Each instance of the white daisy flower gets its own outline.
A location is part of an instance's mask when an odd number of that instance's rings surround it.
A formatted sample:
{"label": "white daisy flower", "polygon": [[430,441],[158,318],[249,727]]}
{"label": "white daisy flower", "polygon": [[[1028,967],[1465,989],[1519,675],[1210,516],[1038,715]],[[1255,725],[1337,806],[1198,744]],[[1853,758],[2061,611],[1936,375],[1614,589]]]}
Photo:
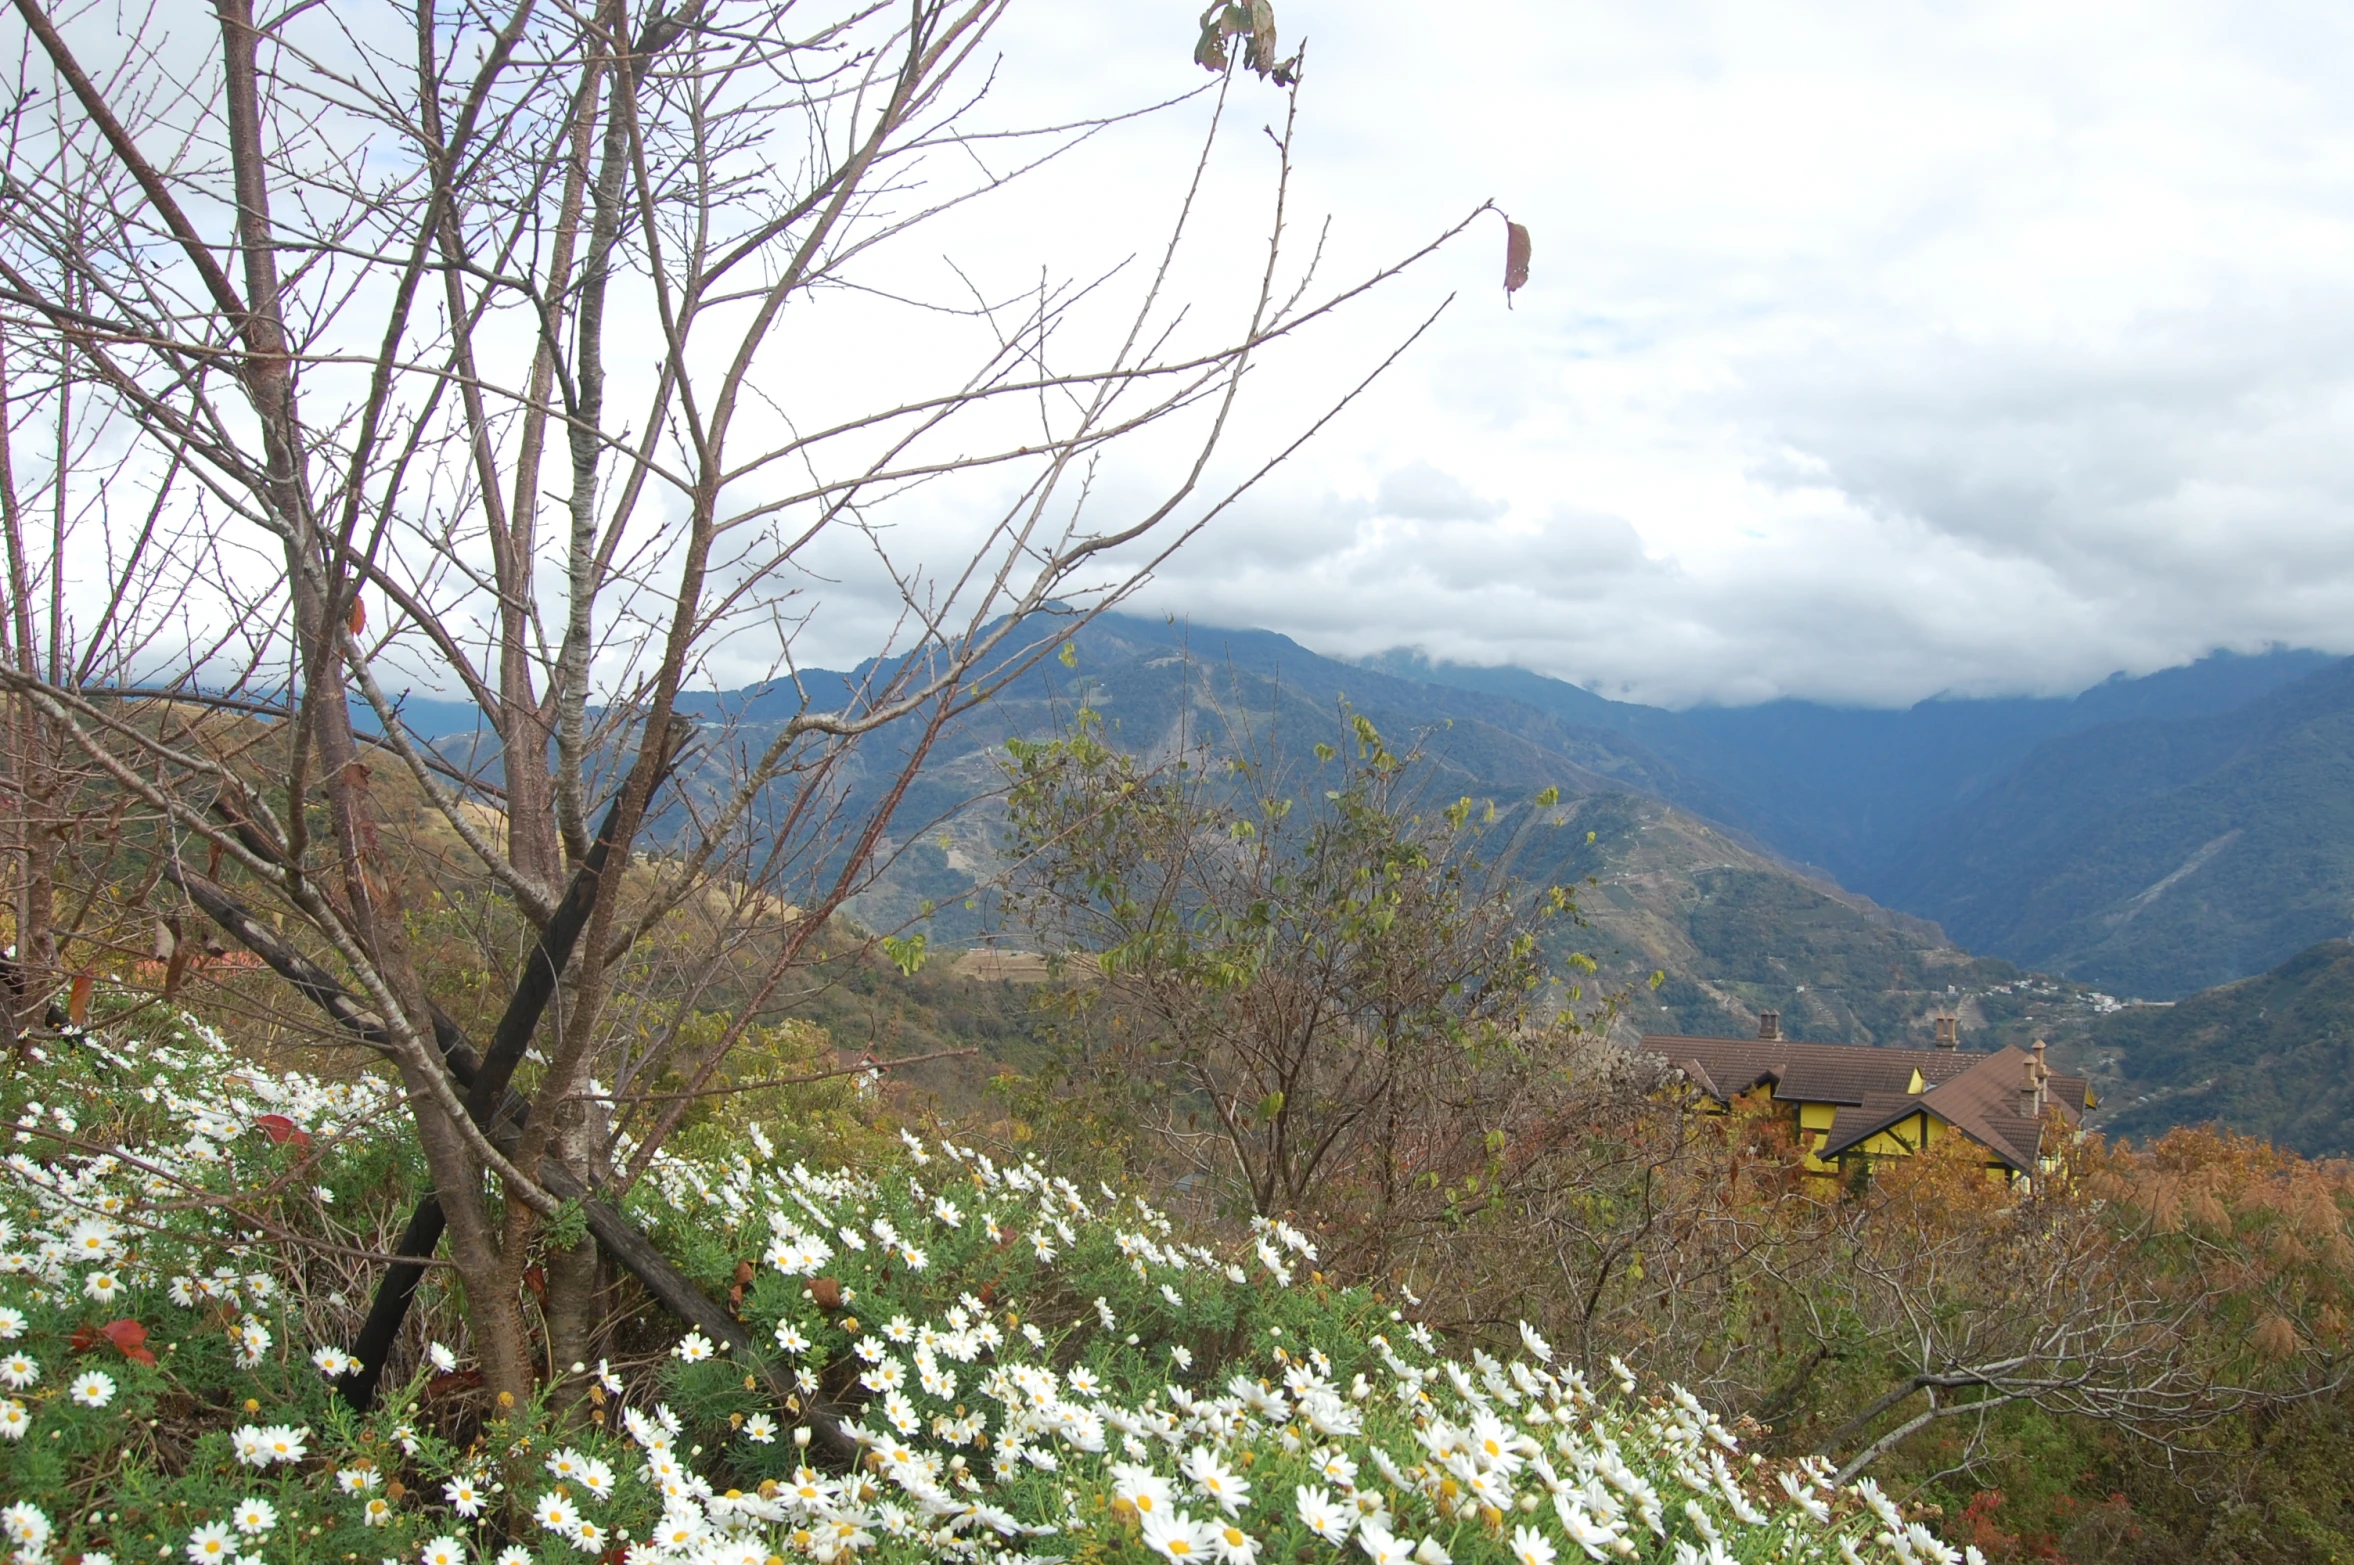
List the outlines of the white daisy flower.
{"label": "white daisy flower", "polygon": [[299,1461],[306,1455],[309,1428],[281,1425],[269,1426],[260,1432],[266,1461],[289,1465]]}
{"label": "white daisy flower", "polygon": [[612,1499],[615,1489],[614,1475],[609,1465],[600,1460],[591,1459],[585,1462],[579,1475],[579,1482],[592,1496],[601,1501]]}
{"label": "white daisy flower", "polygon": [[35,1504],[19,1501],[0,1510],[0,1535],[18,1544],[18,1557],[38,1559],[44,1552],[52,1531],[51,1522]]}
{"label": "white daisy flower", "polygon": [[226,1565],[236,1552],[229,1526],[223,1523],[210,1523],[198,1528],[191,1534],[185,1549],[186,1558],[194,1565]]}
{"label": "white daisy flower", "polygon": [[1336,1546],[1345,1544],[1356,1519],[1351,1512],[1335,1504],[1325,1489],[1300,1486],[1295,1491],[1295,1505],[1300,1522],[1321,1539]]}
{"label": "white daisy flower", "polygon": [[1147,1515],[1142,1519],[1141,1540],[1148,1548],[1177,1565],[1203,1565],[1216,1556],[1218,1528],[1194,1521],[1180,1511],[1166,1514]]}

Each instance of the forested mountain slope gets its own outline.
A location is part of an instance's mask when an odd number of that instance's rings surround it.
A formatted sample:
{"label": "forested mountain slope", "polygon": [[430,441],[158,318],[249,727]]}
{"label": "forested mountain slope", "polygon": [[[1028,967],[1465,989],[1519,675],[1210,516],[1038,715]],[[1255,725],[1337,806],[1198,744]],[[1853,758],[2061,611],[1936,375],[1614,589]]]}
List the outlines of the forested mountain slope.
{"label": "forested mountain slope", "polygon": [[2176,1125],[2212,1120],[2310,1155],[2354,1155],[2354,942],[2338,939],[2315,945],[2266,973],[2191,996],[2176,1005],[2133,1007],[2096,1020],[2090,1029],[2093,1048],[2112,1058],[2128,1083],[2103,1125],[2110,1133],[2144,1138]]}
{"label": "forested mountain slope", "polygon": [[[1511,808],[1551,785],[1564,801],[1520,868],[1531,878],[1577,885],[1589,924],[1570,938],[1603,964],[1602,983],[1632,995],[1622,1030],[1745,1034],[1762,1008],[1780,1010],[1787,1026],[1813,1037],[1875,1043],[1927,1033],[1929,1014],[2019,976],[2005,964],[1975,962],[1933,928],[1796,870],[1758,842],[1677,802],[1713,796],[1628,729],[1575,722],[1576,707],[1545,711],[1504,690],[1472,690],[1325,659],[1273,633],[1194,630],[1164,621],[1111,615],[1078,635],[1070,666],[1049,662],[970,718],[942,744],[897,819],[897,852],[886,875],[855,904],[860,918],[881,929],[922,920],[937,940],[1022,939],[994,923],[988,883],[1002,868],[997,804],[1004,740],[1057,734],[1085,707],[1117,747],[1162,760],[1190,747],[1309,777],[1316,744],[1347,744],[1347,714],[1363,714],[1396,743],[1422,742],[1434,804],[1465,794]],[[756,748],[784,714],[742,697],[743,744]],[[2034,1004],[2049,1011],[2089,1005],[2081,991],[2055,985]],[[1668,975],[1656,993],[1645,985],[1654,970]]]}
{"label": "forested mountain slope", "polygon": [[[1280,635],[1113,614],[1078,633],[1071,663],[1046,662],[945,736],[894,821],[895,859],[855,907],[880,928],[926,917],[936,940],[969,941],[988,933],[1004,740],[1053,735],[1086,707],[1121,748],[1163,758],[1186,744],[1294,769],[1345,732],[1343,701],[1398,740],[1425,738],[1435,789],[1512,802],[1557,785],[1598,837],[1560,865],[1598,880],[1588,908],[1619,973],[1668,971],[1660,1021],[1699,1031],[1739,1029],[1757,1008],[1776,1008],[1821,1036],[1881,1037],[1927,1009],[1928,964],[1964,961],[1948,943],[2130,995],[2166,997],[2245,975],[2354,923],[2354,667],[2311,652],[2223,655],[2137,680],[2113,680],[2071,699],[1935,700],[1901,711],[1860,711],[1799,702],[1677,712],[1612,701],[1524,670],[1461,668],[1399,653],[1361,665],[1323,658]],[[800,703],[792,686],[702,696],[695,705],[739,756],[757,751]],[[886,775],[888,741],[838,781],[854,803]],[[820,706],[845,692],[862,671],[802,674],[802,686]],[[1999,963],[1955,994],[2002,982]]]}
{"label": "forested mountain slope", "polygon": [[2167,999],[2263,970],[2311,944],[2354,930],[2354,663],[2341,661],[2222,714],[2169,721],[2138,717],[2044,743],[2013,773],[1922,831],[1894,858],[1881,885],[1896,904],[1937,919],[1964,945],[2131,994]]}
{"label": "forested mountain slope", "polygon": [[2333,662],[2325,653],[2277,650],[2257,657],[2224,653],[2137,679],[2115,677],[2072,698],[1931,699],[1903,709],[1865,709],[1786,699],[1747,707],[1702,706],[1679,712],[1607,700],[1575,686],[1516,668],[1469,668],[1395,652],[1372,662],[1386,671],[1462,689],[1506,695],[1570,723],[1624,736],[1674,770],[1665,795],[1750,832],[1793,860],[1820,865],[1846,885],[1913,912],[1890,869],[1925,830],[1970,799],[2001,784],[2046,741],[2122,721],[2168,722],[2227,713]]}

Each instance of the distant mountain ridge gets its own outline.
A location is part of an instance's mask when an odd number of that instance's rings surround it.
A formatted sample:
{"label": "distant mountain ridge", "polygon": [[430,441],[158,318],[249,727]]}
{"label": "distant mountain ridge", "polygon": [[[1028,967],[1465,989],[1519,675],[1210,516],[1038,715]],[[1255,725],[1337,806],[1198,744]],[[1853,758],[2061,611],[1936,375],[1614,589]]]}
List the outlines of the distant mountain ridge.
{"label": "distant mountain ridge", "polygon": [[2228,711],[2338,661],[2320,652],[2280,650],[2254,655],[2223,653],[2136,679],[2118,675],[2073,697],[1932,698],[1903,709],[1852,708],[1791,699],[1744,707],[1703,706],[1677,711],[1609,700],[1570,684],[1523,670],[1436,663],[1398,651],[1367,660],[1368,666],[1436,683],[1510,696],[1573,724],[1622,733],[1678,770],[1694,804],[1764,838],[1793,860],[1816,864],[1866,895],[1884,895],[1887,863],[1924,828],[1974,794],[1998,783],[2045,741],[2120,721],[2189,719]]}
{"label": "distant mountain ridge", "polygon": [[[1154,757],[1190,741],[1297,767],[1319,742],[1346,743],[1343,702],[1398,740],[1427,739],[1438,791],[1494,798],[1509,813],[1549,784],[1563,790],[1557,826],[1527,872],[1577,883],[1589,923],[1574,939],[1603,964],[1602,985],[1628,994],[1621,1031],[1743,1035],[1771,1008],[1793,1036],[1860,1043],[1922,1042],[1933,1014],[1958,1014],[1981,1047],[2042,1037],[2100,1078],[2112,1128],[2137,1135],[2209,1116],[2310,1151],[2354,1151],[2339,1123],[2354,1025],[2354,803],[2354,660],[2298,651],[2216,656],[2139,679],[2116,678],[2068,699],[1931,700],[1897,712],[1793,702],[1676,712],[1613,700],[1525,670],[1437,664],[1403,651],[1353,664],[1325,658],[1279,634],[1108,614],[1076,634],[1074,668],[1049,659],[942,740],[895,822],[889,869],[852,907],[878,929],[921,920],[947,945],[990,934],[988,897],[967,898],[998,864],[1003,743],[1058,733],[1084,706],[1118,745]],[[756,752],[800,703],[786,686],[694,696],[686,704],[736,747]],[[478,762],[486,757],[469,708],[409,702],[411,725]],[[881,784],[894,736],[886,729],[843,775],[852,803]],[[820,706],[844,700],[860,674],[806,671],[801,685]],[[2120,995],[2184,1003],[2118,1009],[2092,985]]]}
{"label": "distant mountain ridge", "polygon": [[2309,945],[2354,931],[2354,660],[2334,663],[2226,712],[2169,721],[2141,716],[2046,742],[2002,782],[1975,795],[1894,857],[1880,887],[1899,904],[1937,918],[1964,944],[2129,992],[2163,999],[2261,972]]}
{"label": "distant mountain ridge", "polygon": [[1796,701],[1675,712],[1615,702],[1523,670],[1467,668],[1391,653],[1376,666],[1469,690],[1509,694],[1566,720],[1624,736],[1665,772],[1654,791],[1888,906],[1938,922],[1966,948],[2139,996],[2166,998],[2263,970],[2314,941],[2354,929],[2354,663],[2307,650],[2221,655],[2138,679],[2114,678],[2073,698],[1933,699],[1899,711],[1848,709]]}
{"label": "distant mountain ridge", "polygon": [[[1302,745],[1335,725],[1342,697],[1393,732],[1444,731],[1443,763],[1467,790],[1517,798],[1551,782],[1582,798],[1620,792],[1669,804],[1758,862],[1936,924],[1967,949],[2133,996],[2166,999],[2265,970],[2317,941],[2354,931],[2354,662],[2311,651],[2223,654],[2140,678],[2114,678],[2070,698],[1933,699],[1903,710],[1848,709],[1801,701],[1672,711],[1613,700],[1526,670],[1433,663],[1410,651],[1340,663],[1271,631],[1218,629],[1131,615],[1105,615],[1079,633],[1075,671],[1049,662],[969,720],[941,751],[902,813],[907,822],[939,820],[954,839],[958,806],[995,785],[994,751],[1008,736],[1050,733],[1084,703],[1101,710],[1133,749],[1164,747],[1181,722],[1226,723]],[[791,686],[699,696],[686,704],[758,741],[798,705]],[[948,890],[951,874],[907,871],[879,902],[913,907]],[[800,677],[821,705],[847,694],[856,675],[810,671]],[[976,836],[956,852],[968,864],[988,846]],[[411,703],[422,727],[441,713],[429,703]]]}

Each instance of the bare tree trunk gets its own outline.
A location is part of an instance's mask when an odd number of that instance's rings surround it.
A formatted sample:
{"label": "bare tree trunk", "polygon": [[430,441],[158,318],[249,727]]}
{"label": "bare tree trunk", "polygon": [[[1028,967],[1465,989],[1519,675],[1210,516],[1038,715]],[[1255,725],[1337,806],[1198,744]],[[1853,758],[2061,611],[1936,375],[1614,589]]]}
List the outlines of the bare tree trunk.
{"label": "bare tree trunk", "polygon": [[[8,825],[16,872],[12,889],[13,945],[6,985],[0,989],[0,1018],[11,1046],[35,1020],[59,980],[55,930],[55,865],[58,843],[52,794],[55,770],[47,722],[29,702],[13,698],[6,705],[6,754],[0,760],[6,779]],[[9,365],[4,347],[0,347],[0,527],[4,527],[10,603],[0,655],[28,676],[39,673],[33,602],[32,570],[15,472]]]}

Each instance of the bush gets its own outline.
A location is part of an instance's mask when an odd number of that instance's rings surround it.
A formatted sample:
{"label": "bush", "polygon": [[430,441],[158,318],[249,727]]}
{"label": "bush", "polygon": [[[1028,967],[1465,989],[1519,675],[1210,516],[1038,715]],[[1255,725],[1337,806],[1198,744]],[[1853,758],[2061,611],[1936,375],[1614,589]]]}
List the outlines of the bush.
{"label": "bush", "polygon": [[[633,1206],[668,1252],[735,1297],[774,1364],[743,1365],[691,1333],[641,1374],[602,1366],[579,1404],[487,1407],[467,1397],[464,1343],[429,1349],[369,1416],[354,1414],[331,1390],[365,1299],[349,1270],[414,1182],[388,1083],[264,1075],[187,1019],[146,1006],[101,1023],[7,1088],[18,1141],[0,1188],[0,1494],[19,1565],[393,1560],[781,1565],[786,1558],[1312,1561],[1336,1550],[1376,1561],[1958,1559],[1867,1485],[1835,1492],[1819,1463],[1764,1464],[1685,1392],[1645,1396],[1621,1365],[1597,1388],[1524,1327],[1514,1355],[1445,1357],[1405,1300],[1327,1283],[1310,1240],[1278,1221],[1227,1247],[1196,1242],[1135,1196],[908,1136],[905,1154],[854,1172],[783,1163],[754,1126],[734,1157],[659,1156]],[[860,1461],[826,1471],[796,1420],[815,1402],[833,1408],[858,1442]],[[755,1371],[776,1371],[800,1390],[779,1407]]]}

